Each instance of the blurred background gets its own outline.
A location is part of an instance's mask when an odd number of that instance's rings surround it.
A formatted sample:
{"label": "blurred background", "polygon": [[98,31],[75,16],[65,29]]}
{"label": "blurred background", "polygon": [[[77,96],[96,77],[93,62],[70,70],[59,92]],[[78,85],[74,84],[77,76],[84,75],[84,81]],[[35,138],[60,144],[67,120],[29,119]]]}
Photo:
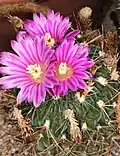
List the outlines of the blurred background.
{"label": "blurred background", "polygon": [[[111,22],[110,15],[110,10],[114,10],[114,8],[113,1],[111,0],[83,0],[85,1],[77,0],[36,0],[36,4],[37,3],[40,5],[48,6],[50,8],[60,12],[64,15],[66,16],[70,16],[74,24],[74,21],[72,17],[74,11],[75,15],[80,9],[86,6],[88,6],[92,8],[93,10],[92,19],[94,28],[98,28],[100,27],[102,22],[104,21],[105,25],[105,27],[114,29],[113,23]],[[2,15],[0,17],[0,50],[10,50],[10,41],[11,39],[15,39],[15,32],[13,27],[6,17],[6,13],[7,14],[11,8],[8,7],[12,7],[14,5],[8,6],[5,10],[5,14],[3,14],[3,10],[2,11]],[[13,10],[13,12],[12,14],[16,16],[16,15],[24,20],[27,18],[32,18],[32,13],[28,12],[27,10],[22,12],[22,8],[20,12],[18,12]],[[1,1],[0,2],[0,10],[4,8],[2,4],[4,3],[6,5],[12,3],[12,4],[15,3],[23,1],[26,1],[24,0],[3,0]],[[24,4],[23,2],[23,8],[25,8],[26,3]],[[29,0],[32,2],[35,0]],[[8,9],[8,11],[7,13],[7,9]],[[29,1],[28,2],[29,4]],[[113,9],[110,9],[111,8]],[[75,24],[74,25],[75,27]]]}

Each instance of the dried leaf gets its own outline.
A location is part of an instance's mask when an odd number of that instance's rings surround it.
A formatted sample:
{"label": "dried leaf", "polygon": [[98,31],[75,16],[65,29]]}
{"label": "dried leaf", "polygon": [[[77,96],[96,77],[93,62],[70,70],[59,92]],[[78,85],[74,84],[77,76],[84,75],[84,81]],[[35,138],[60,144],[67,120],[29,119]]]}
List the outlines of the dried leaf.
{"label": "dried leaf", "polygon": [[39,126],[39,130],[31,134],[31,140],[34,140],[39,137],[43,137],[43,133],[46,131],[46,127],[45,126],[41,126],[40,128]]}
{"label": "dried leaf", "polygon": [[95,75],[98,69],[102,67],[100,66],[94,65],[90,70],[90,72],[94,75]]}
{"label": "dried leaf", "polygon": [[13,114],[16,120],[17,118],[18,121],[24,118],[21,112],[21,110],[19,110],[19,109],[15,107],[13,113]]}
{"label": "dried leaf", "polygon": [[16,120],[17,119],[18,120],[18,124],[21,130],[22,137],[24,140],[28,140],[26,139],[29,138],[31,135],[31,128],[29,119],[24,119],[24,118],[22,114],[20,109],[19,111],[19,109],[15,107],[13,113],[13,114]]}
{"label": "dried leaf", "polygon": [[64,112],[65,119],[68,119],[70,123],[70,132],[71,138],[74,142],[79,143],[81,143],[82,137],[78,122],[75,118],[75,114],[74,114],[73,110],[68,109],[64,111]]}
{"label": "dried leaf", "polygon": [[115,32],[108,31],[107,33],[106,31],[104,42],[104,48],[103,46],[105,53],[104,60],[108,68],[111,72],[114,70],[116,70],[117,66],[118,59],[117,54],[117,33]]}
{"label": "dried leaf", "polygon": [[32,12],[37,13],[43,12],[41,13],[47,14],[49,9],[48,8],[47,6],[43,6],[33,2],[22,2],[24,3],[12,4],[4,5],[0,5],[0,16],[8,15],[9,14],[13,14],[18,12],[22,12],[22,13],[26,12],[25,13],[29,12],[34,13]]}
{"label": "dried leaf", "polygon": [[108,54],[110,53],[105,53],[104,61],[107,66],[107,68],[111,71],[115,70],[117,68],[117,64],[118,60],[116,56],[114,55]]}
{"label": "dried leaf", "polygon": [[120,76],[118,72],[118,70],[117,72],[115,68],[111,73],[110,76],[111,76],[111,80],[118,80],[120,77]]}
{"label": "dried leaf", "polygon": [[37,138],[43,136],[42,134],[46,131],[47,128],[45,127],[47,126],[35,127],[40,129],[32,133],[32,131],[31,133],[32,129],[30,125],[30,120],[28,119],[24,119],[23,115],[22,114],[20,109],[19,111],[19,109],[15,107],[13,113],[13,114],[16,120],[17,119],[18,120],[18,124],[21,130],[21,135],[18,137],[21,138],[21,136],[24,140],[28,142],[33,141]]}
{"label": "dried leaf", "polygon": [[7,18],[8,16],[8,21],[12,24],[13,24],[14,27],[16,32],[22,29],[23,29],[24,22],[19,18],[20,17],[8,15]]}
{"label": "dried leaf", "polygon": [[117,50],[116,52],[117,46],[117,33],[115,32],[107,31],[105,34],[104,45],[104,49],[107,54],[108,54],[108,53],[112,55],[116,55]]}
{"label": "dried leaf", "polygon": [[118,126],[118,131],[120,135],[120,93],[119,93],[116,106],[116,115]]}
{"label": "dried leaf", "polygon": [[119,156],[120,154],[120,136],[119,135],[112,137],[111,142],[111,144],[109,150],[109,155],[107,156],[114,156],[112,155],[117,156]]}

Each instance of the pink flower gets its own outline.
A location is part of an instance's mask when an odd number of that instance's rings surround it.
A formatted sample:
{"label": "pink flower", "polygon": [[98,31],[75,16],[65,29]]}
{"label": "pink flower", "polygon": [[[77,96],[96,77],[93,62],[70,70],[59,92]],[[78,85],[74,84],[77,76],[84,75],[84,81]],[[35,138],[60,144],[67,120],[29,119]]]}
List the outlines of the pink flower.
{"label": "pink flower", "polygon": [[39,15],[35,14],[33,16],[33,20],[27,20],[25,24],[24,25],[25,29],[29,35],[30,35],[34,38],[37,35],[41,36],[39,37],[45,36],[46,41],[46,45],[51,46],[51,47],[59,45],[64,39],[67,39],[69,41],[73,41],[75,40],[75,36],[79,34],[79,30],[75,30],[68,33],[68,31],[71,25],[71,22],[70,22],[68,17],[64,18],[59,14],[61,13],[54,13],[54,12],[52,9],[48,14],[48,15],[46,18],[41,12]]}
{"label": "pink flower", "polygon": [[56,60],[55,65],[55,71],[54,73],[56,78],[59,82],[60,83],[53,88],[54,89],[49,89],[49,93],[53,95],[65,95],[67,94],[69,90],[76,91],[79,89],[87,89],[87,85],[85,81],[86,80],[90,79],[92,76],[87,70],[88,69],[94,65],[94,62],[88,58],[88,48],[80,48],[82,47],[76,44],[70,43],[65,40],[57,49],[55,53]]}
{"label": "pink flower", "polygon": [[51,62],[54,52],[48,47],[46,47],[45,42],[44,40],[39,38],[40,37],[35,37],[35,39],[31,39],[30,37],[27,38],[23,41],[18,42],[14,41],[10,42],[13,49],[17,54],[18,55],[7,52],[4,52],[0,53],[0,63],[4,65],[4,67],[0,67],[0,73],[2,73],[6,76],[0,78],[0,85],[1,83],[3,89],[7,89],[17,87],[21,89],[17,97],[17,103],[19,104],[25,100],[27,99],[29,103],[33,102],[34,106],[37,107],[39,106],[41,102],[45,100],[46,94],[46,90],[49,88],[53,88],[53,87],[57,82],[55,79],[53,71],[54,71],[54,66],[52,62]]}

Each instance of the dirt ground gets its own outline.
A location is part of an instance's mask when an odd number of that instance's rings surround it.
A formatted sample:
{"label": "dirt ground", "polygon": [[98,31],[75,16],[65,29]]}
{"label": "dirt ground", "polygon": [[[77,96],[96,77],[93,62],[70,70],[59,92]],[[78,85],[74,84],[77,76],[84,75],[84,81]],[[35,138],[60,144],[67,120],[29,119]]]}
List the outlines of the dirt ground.
{"label": "dirt ground", "polygon": [[16,100],[14,96],[12,95],[10,91],[0,91],[0,156],[34,156],[36,155],[35,148],[33,143],[28,143],[28,144],[24,142],[24,140],[20,138],[21,132],[19,127],[18,124],[17,119],[16,121],[13,115],[13,110],[15,103],[16,105]]}

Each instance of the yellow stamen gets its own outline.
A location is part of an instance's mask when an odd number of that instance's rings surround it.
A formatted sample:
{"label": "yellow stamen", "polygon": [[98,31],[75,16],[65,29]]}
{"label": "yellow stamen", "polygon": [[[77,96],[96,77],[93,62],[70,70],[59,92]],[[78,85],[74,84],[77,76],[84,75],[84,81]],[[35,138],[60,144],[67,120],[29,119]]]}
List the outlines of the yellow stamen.
{"label": "yellow stamen", "polygon": [[67,66],[67,64],[62,62],[61,64],[60,62],[59,69],[58,70],[59,74],[66,74],[69,69]]}
{"label": "yellow stamen", "polygon": [[47,46],[54,46],[55,42],[55,39],[51,37],[50,33],[46,33],[45,35],[46,43]]}
{"label": "yellow stamen", "polygon": [[26,67],[27,73],[30,73],[32,77],[36,80],[36,79],[40,78],[42,73],[41,66],[37,64],[33,64],[35,65],[28,65],[27,69]]}
{"label": "yellow stamen", "polygon": [[59,80],[63,81],[68,79],[72,76],[73,72],[73,71],[72,67],[68,66],[67,64],[62,62],[62,64],[61,62],[57,68],[56,66],[56,70],[55,75]]}

